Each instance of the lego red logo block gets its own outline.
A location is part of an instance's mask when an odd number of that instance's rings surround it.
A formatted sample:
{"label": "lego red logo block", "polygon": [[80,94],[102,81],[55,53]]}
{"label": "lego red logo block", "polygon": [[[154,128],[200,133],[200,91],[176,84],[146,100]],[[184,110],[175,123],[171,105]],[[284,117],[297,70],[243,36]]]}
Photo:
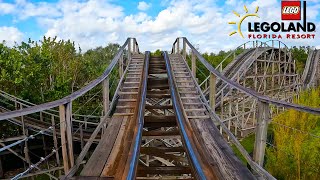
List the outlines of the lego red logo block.
{"label": "lego red logo block", "polygon": [[282,8],[281,12],[282,16],[282,20],[301,20],[301,1],[282,1]]}

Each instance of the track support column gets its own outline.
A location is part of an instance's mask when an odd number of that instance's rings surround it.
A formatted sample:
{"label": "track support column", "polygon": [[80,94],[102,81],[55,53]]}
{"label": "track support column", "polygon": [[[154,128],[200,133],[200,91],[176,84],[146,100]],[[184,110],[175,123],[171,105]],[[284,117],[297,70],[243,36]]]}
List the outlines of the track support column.
{"label": "track support column", "polygon": [[259,101],[258,103],[257,122],[256,132],[255,141],[253,158],[255,162],[261,166],[263,166],[265,151],[267,137],[267,133],[268,125],[270,118],[270,108],[268,103],[263,102]]}
{"label": "track support column", "polygon": [[123,52],[120,56],[120,58],[118,62],[119,62],[119,74],[120,80],[123,74]]}
{"label": "track support column", "polygon": [[72,126],[72,102],[70,102],[66,104],[66,115],[67,135],[68,145],[68,149],[70,164],[70,168],[74,166],[74,162],[73,147],[73,136],[72,131],[73,133]]}
{"label": "track support column", "polygon": [[184,38],[183,39],[183,57],[185,61],[187,61],[186,56],[186,42]]}
{"label": "track support column", "polygon": [[65,174],[68,173],[69,169],[74,166],[73,144],[72,129],[72,103],[70,102],[66,104],[64,104],[59,106],[60,126],[61,137],[62,151],[64,168]]}
{"label": "track support column", "polygon": [[180,38],[177,38],[177,44],[176,42],[177,46],[177,52],[175,53],[180,54],[180,44],[179,46],[180,42]]}
{"label": "track support column", "polygon": [[131,45],[132,39],[133,38],[129,38],[128,47],[128,53],[127,66],[131,58],[131,47],[132,43]]}
{"label": "track support column", "polygon": [[216,86],[216,76],[214,74],[210,73],[210,87],[209,102],[213,112],[214,110],[215,112],[215,102]]}
{"label": "track support column", "polygon": [[102,83],[103,95],[103,114],[104,116],[107,115],[107,114],[109,110],[109,78],[108,76],[105,80],[104,79]]}
{"label": "track support column", "polygon": [[196,78],[196,57],[193,51],[192,50],[191,59],[191,68],[193,76]]}
{"label": "track support column", "polygon": [[64,170],[65,174],[67,174],[70,168],[69,167],[69,160],[67,150],[66,132],[66,118],[65,105],[60,105],[59,108],[60,124],[61,142],[62,150],[63,162]]}

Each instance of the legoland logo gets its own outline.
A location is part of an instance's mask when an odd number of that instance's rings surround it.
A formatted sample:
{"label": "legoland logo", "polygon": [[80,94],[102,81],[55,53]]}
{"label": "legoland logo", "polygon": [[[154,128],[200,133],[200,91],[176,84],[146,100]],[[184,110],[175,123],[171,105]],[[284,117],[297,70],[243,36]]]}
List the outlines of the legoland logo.
{"label": "legoland logo", "polygon": [[281,6],[282,4],[282,15],[281,13],[282,20],[301,20],[301,2],[299,1],[282,1]]}
{"label": "legoland logo", "polygon": [[[292,1],[287,0],[281,2],[281,20],[286,21],[291,21],[289,22],[248,22],[248,30],[249,32],[246,38],[253,39],[311,39],[315,38],[316,25],[311,22],[307,22],[306,16],[307,10],[306,1],[303,1],[303,15],[301,9],[301,1],[296,0]],[[259,18],[258,14],[259,7],[256,7],[255,13],[249,14],[246,6],[244,6],[246,13],[243,17],[240,18],[239,22],[229,22],[229,24],[236,24],[239,31],[234,31],[229,34],[229,37],[237,33],[243,38],[245,38],[243,34],[241,28],[241,24],[242,26],[244,20],[249,17],[254,17]],[[233,13],[239,17],[241,16],[237,12],[233,11]],[[291,22],[294,21],[301,21],[301,16],[304,16],[302,22]]]}
{"label": "legoland logo", "polygon": [[234,31],[229,34],[229,36],[231,36],[237,33],[239,33],[239,35],[243,38],[244,38],[243,34],[241,30],[241,27],[242,23],[246,18],[251,17],[255,17],[259,18],[258,14],[257,14],[259,10],[259,8],[257,5],[255,12],[256,13],[247,13],[249,12],[246,6],[244,4],[244,9],[246,13],[245,15],[241,17],[240,14],[235,11],[232,12],[236,15],[236,16],[240,18],[240,19],[237,24],[237,22],[229,22],[229,24],[233,24],[237,25],[237,31]]}

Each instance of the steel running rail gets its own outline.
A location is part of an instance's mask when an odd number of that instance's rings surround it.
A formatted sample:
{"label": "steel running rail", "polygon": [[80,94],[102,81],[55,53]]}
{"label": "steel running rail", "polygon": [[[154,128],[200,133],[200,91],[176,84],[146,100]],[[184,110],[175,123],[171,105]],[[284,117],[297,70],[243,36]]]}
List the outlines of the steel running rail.
{"label": "steel running rail", "polygon": [[183,123],[184,119],[183,121],[184,116],[182,112],[183,111],[180,102],[179,104],[177,88],[174,82],[173,77],[171,70],[171,66],[169,58],[167,52],[163,52],[164,59],[166,63],[167,74],[168,76],[168,81],[170,89],[172,104],[176,115],[177,121],[178,122],[181,134],[185,142],[185,146],[189,157],[192,163],[192,166],[194,169],[198,179],[207,179],[202,169],[199,161],[194,150],[195,147],[192,146],[189,139],[187,134],[185,124]]}
{"label": "steel running rail", "polygon": [[143,77],[141,85],[141,96],[139,100],[138,114],[137,117],[138,124],[137,131],[135,132],[133,149],[133,153],[131,157],[130,156],[130,161],[129,170],[127,176],[127,180],[135,179],[137,166],[138,164],[139,157],[140,151],[140,146],[142,138],[142,130],[143,132],[145,106],[146,102],[147,89],[148,71],[150,59],[150,53],[148,50],[145,54],[145,63],[143,71]]}

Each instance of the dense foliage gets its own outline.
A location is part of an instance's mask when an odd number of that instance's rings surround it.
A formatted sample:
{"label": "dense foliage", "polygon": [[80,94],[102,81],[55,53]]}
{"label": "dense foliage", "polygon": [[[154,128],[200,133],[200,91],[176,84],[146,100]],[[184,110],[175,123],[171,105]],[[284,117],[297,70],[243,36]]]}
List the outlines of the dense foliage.
{"label": "dense foliage", "polygon": [[293,57],[296,62],[296,69],[298,73],[302,74],[308,57],[308,48],[304,47],[294,47],[291,49],[292,55]]}
{"label": "dense foliage", "polygon": [[44,37],[40,42],[31,41],[25,42],[12,48],[5,46],[5,44],[0,44],[0,86],[2,90],[26,100],[36,103],[43,103],[61,98],[79,89],[92,80],[99,76],[108,65],[110,61],[118,50],[119,45],[113,44],[109,44],[106,48],[99,47],[93,50],[90,50],[83,54],[81,54],[81,50],[77,52],[76,48],[73,42],[49,38]]}
{"label": "dense foliage", "polygon": [[[269,172],[271,172],[277,179],[320,179],[320,126],[320,116],[313,115],[309,113],[302,112],[294,110],[289,110],[275,117],[272,121],[273,138],[268,141],[273,141],[274,147],[267,147],[267,162],[266,166]],[[295,99],[295,103],[312,107],[320,107],[320,88],[308,91],[301,93],[299,99]]]}

